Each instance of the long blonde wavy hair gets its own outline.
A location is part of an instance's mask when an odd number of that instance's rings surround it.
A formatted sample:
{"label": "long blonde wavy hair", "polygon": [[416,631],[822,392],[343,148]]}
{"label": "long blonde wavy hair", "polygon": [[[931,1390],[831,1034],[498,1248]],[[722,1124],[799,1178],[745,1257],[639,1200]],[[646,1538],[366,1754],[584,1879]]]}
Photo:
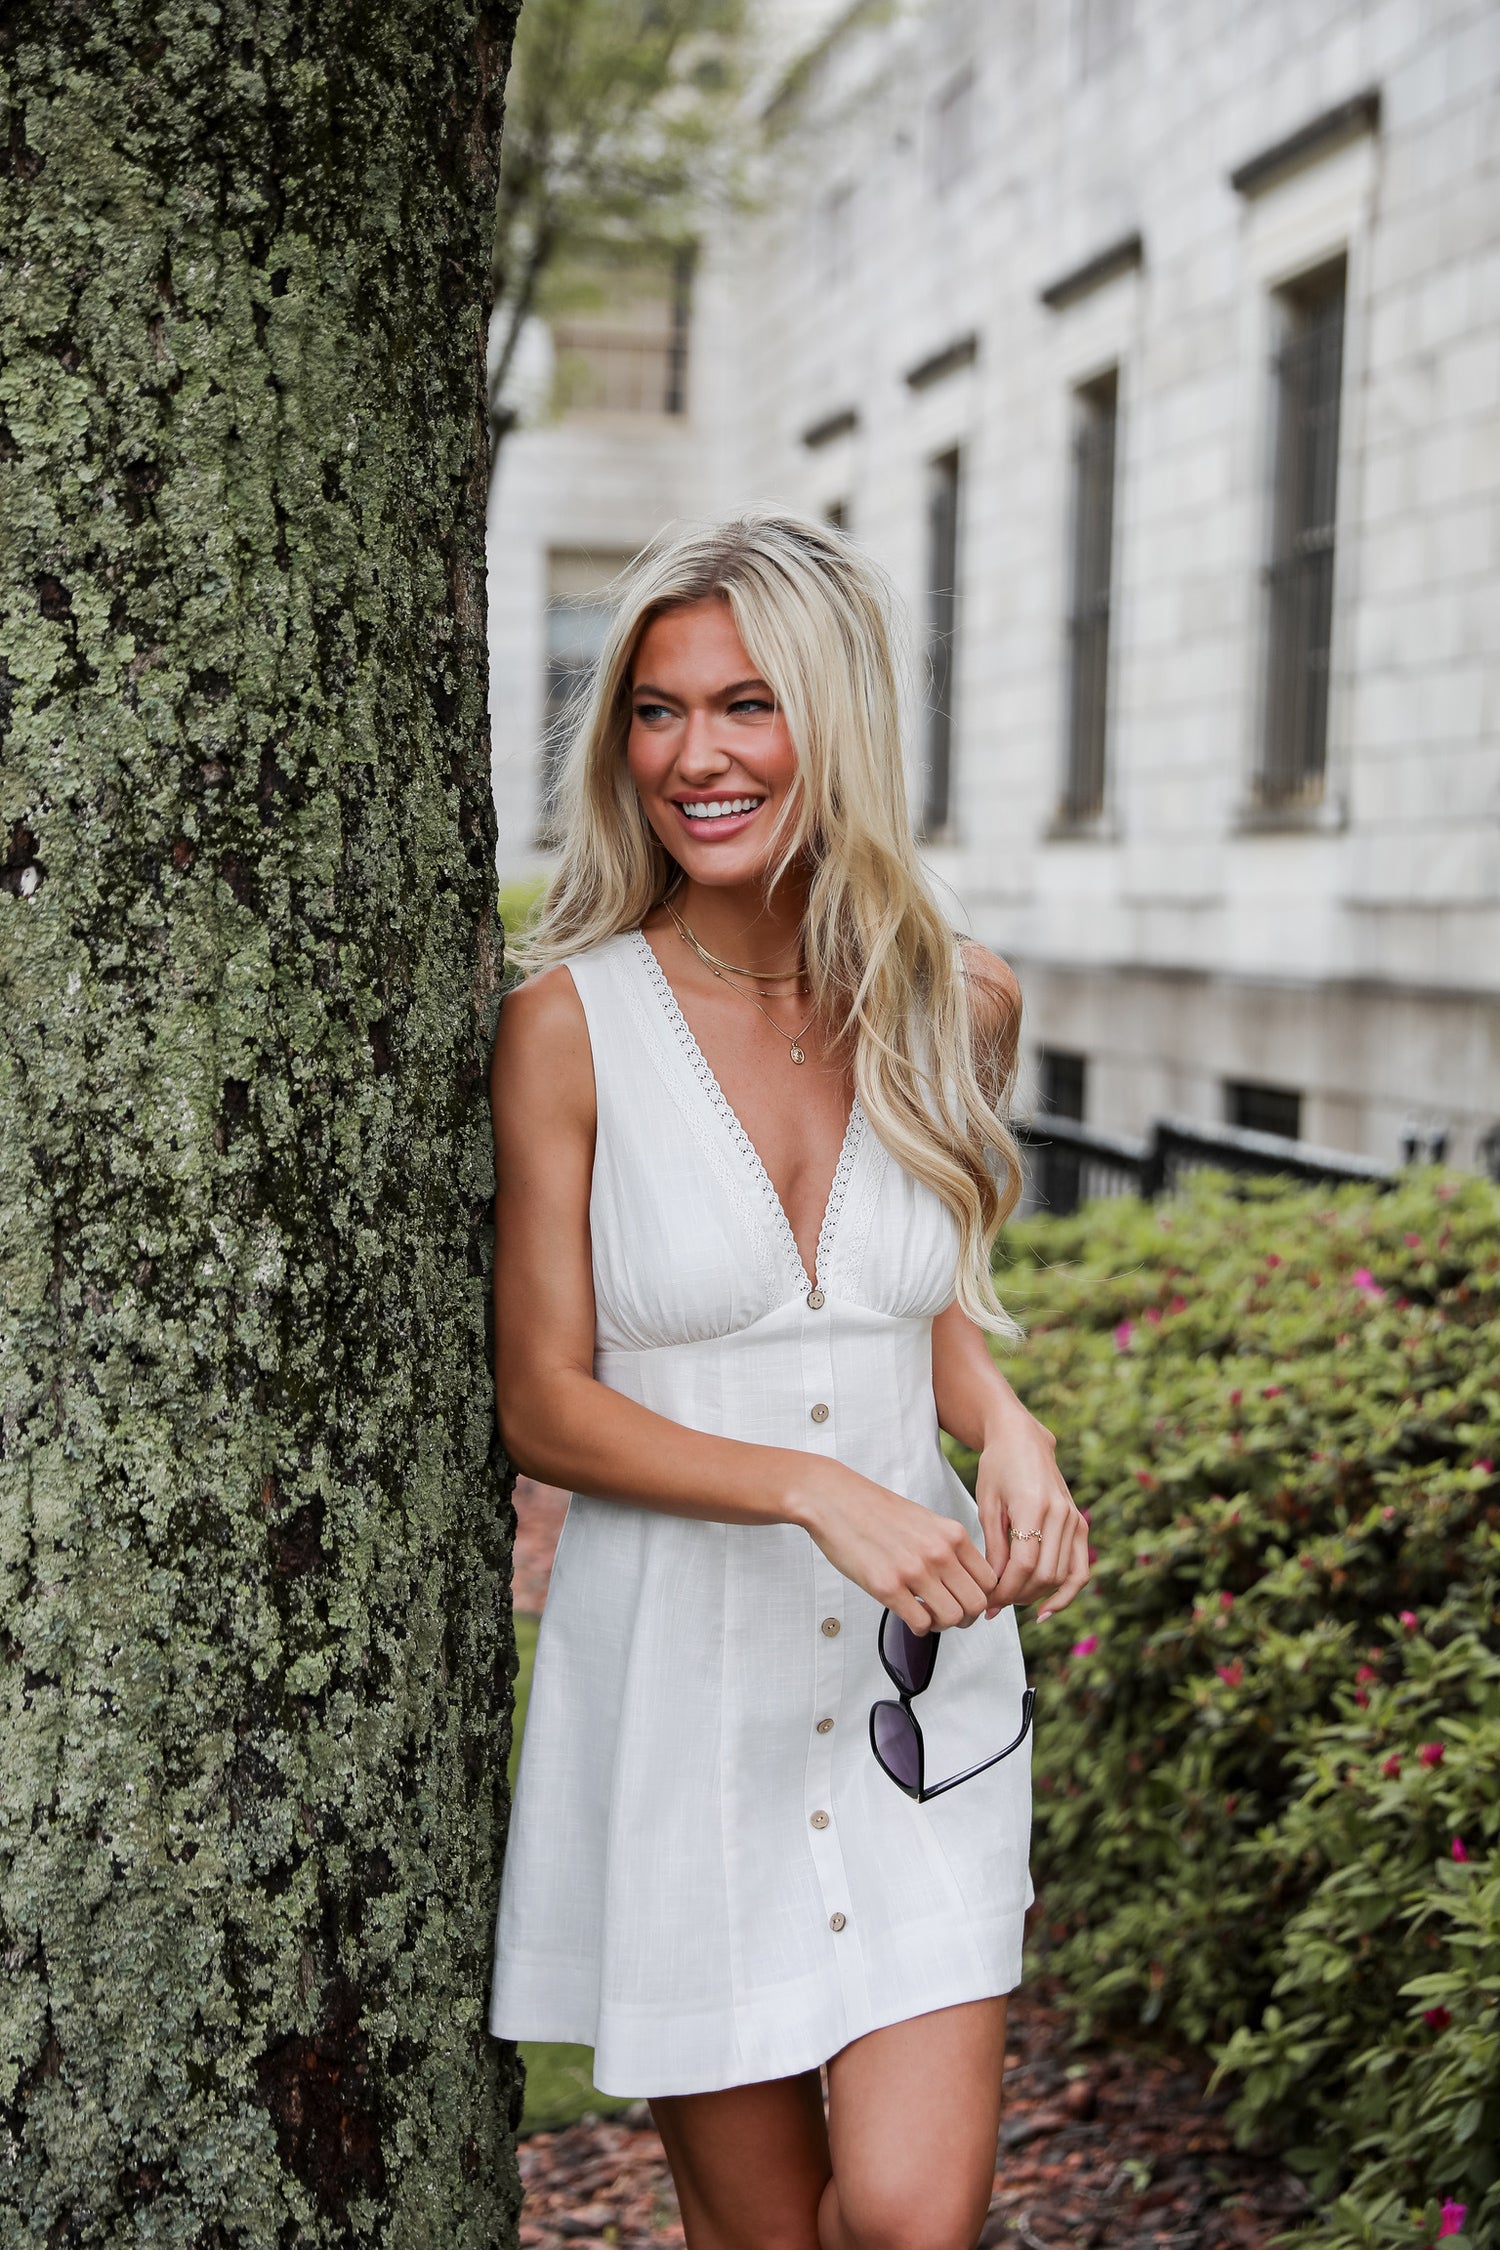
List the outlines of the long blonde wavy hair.
{"label": "long blonde wavy hair", "polygon": [[908,813],[900,732],[894,594],[880,570],[835,528],[784,511],[751,513],[714,527],[667,530],[616,581],[614,618],[592,678],[573,712],[559,767],[556,822],[561,854],[537,919],[512,956],[531,974],[638,926],[671,890],[681,871],[648,822],[627,769],[633,657],[646,627],[664,611],[719,596],[728,602],[743,645],[785,712],[800,777],[785,805],[771,885],[802,864],[812,875],[802,938],[807,975],[819,1016],[851,1050],[854,1085],[871,1127],[893,1157],[943,1201],[960,1235],[956,1295],[964,1311],[991,1333],[1016,1334],[991,1278],[991,1245],[1020,1192],[1021,1166],[1005,1117],[1014,1072],[1016,1024],[1002,1008],[972,1008],[958,942],[927,888]]}

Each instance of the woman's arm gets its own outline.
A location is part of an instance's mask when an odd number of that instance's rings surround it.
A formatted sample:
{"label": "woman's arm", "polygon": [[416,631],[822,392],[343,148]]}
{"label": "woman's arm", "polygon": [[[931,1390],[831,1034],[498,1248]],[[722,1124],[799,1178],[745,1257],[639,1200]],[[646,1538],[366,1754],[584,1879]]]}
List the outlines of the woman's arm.
{"label": "woman's arm", "polygon": [[805,1528],[834,1565],[919,1631],[969,1622],[993,1603],[999,1576],[959,1527],[826,1457],[712,1436],[686,1428],[599,1383],[593,1375],[595,1315],[588,1215],[596,1121],[593,1070],[586,1021],[570,975],[556,968],[505,998],[490,1077],[497,1169],[495,1294],[497,1405],[506,1445],[518,1467],[546,1481],[669,1513],[743,1525],[793,1523]]}
{"label": "woman's arm", "polygon": [[[1025,1408],[994,1362],[982,1331],[955,1304],[933,1323],[933,1379],[939,1424],[957,1441],[980,1455],[975,1491],[988,1557],[1001,1574],[987,1614],[1013,1603],[1040,1601],[1039,1618],[1066,1608],[1089,1579],[1087,1526],[1056,1466],[1053,1435]],[[966,941],[961,952],[976,1048],[986,1050],[994,1077],[1008,1088],[1014,1073],[1022,1009],[1020,986],[1008,965],[984,947]]]}

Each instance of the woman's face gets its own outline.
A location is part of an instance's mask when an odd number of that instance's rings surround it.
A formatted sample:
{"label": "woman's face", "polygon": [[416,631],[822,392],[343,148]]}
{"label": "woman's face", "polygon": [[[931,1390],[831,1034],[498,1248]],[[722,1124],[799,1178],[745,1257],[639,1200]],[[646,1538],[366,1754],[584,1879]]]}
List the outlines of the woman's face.
{"label": "woman's face", "polygon": [[715,597],[667,611],[652,622],[638,644],[632,671],[632,714],[627,746],[629,772],[653,829],[690,881],[714,887],[756,883],[770,874],[779,815],[797,781],[797,758],[783,713],[744,649],[727,599]]}

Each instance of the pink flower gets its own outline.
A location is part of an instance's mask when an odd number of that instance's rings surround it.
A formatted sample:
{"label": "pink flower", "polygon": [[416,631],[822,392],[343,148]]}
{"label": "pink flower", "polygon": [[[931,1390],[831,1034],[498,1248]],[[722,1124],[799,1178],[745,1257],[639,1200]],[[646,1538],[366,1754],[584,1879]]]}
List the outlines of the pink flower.
{"label": "pink flower", "polygon": [[1394,1520],[1396,1513],[1395,1507],[1387,1504],[1382,1506],[1380,1512],[1382,1521],[1389,1521]]}
{"label": "pink flower", "polygon": [[1144,1316],[1147,1322],[1153,1326],[1161,1323],[1163,1315],[1160,1307],[1154,1305],[1147,1308]]}
{"label": "pink flower", "polygon": [[1393,1753],[1383,1761],[1381,1771],[1388,1778],[1397,1778],[1401,1771],[1402,1762],[1399,1754]]}
{"label": "pink flower", "polygon": [[1220,1608],[1227,1611],[1233,1607],[1234,1601],[1234,1595],[1229,1589],[1223,1589],[1220,1594]]}
{"label": "pink flower", "polygon": [[1398,1621],[1404,1630],[1411,1632],[1419,1629],[1419,1619],[1416,1613],[1408,1609],[1400,1612]]}
{"label": "pink flower", "polygon": [[1362,1683],[1377,1679],[1379,1676],[1377,1671],[1368,1664],[1361,1664],[1357,1669],[1355,1677],[1357,1681]]}
{"label": "pink flower", "polygon": [[1441,2208],[1439,2232],[1439,2239],[1461,2233],[1466,2218],[1467,2206],[1450,2199],[1445,2201]]}
{"label": "pink flower", "polygon": [[1113,1329],[1113,1339],[1117,1350],[1122,1352],[1129,1349],[1133,1334],[1133,1323],[1128,1319],[1122,1319]]}
{"label": "pink flower", "polygon": [[1282,1261],[1279,1255],[1274,1253],[1268,1253],[1265,1260],[1266,1265],[1271,1268],[1275,1268],[1281,1265]]}
{"label": "pink flower", "polygon": [[1243,1681],[1243,1666],[1240,1660],[1235,1660],[1228,1664],[1216,1667],[1218,1677],[1232,1688],[1237,1688]]}
{"label": "pink flower", "polygon": [[1184,1295],[1178,1294],[1172,1297],[1167,1308],[1168,1312],[1174,1314],[1179,1314],[1186,1311],[1188,1302]]}
{"label": "pink flower", "polygon": [[1262,1395],[1266,1398],[1272,1398],[1282,1395],[1285,1386],[1278,1384],[1264,1386]]}
{"label": "pink flower", "polygon": [[1429,1742],[1420,1746],[1418,1754],[1420,1764],[1429,1768],[1435,1768],[1441,1764],[1445,1756],[1445,1745],[1439,1742]]}
{"label": "pink flower", "polygon": [[1098,1637],[1091,1634],[1079,1640],[1072,1645],[1071,1653],[1076,1656],[1088,1656],[1093,1654],[1099,1646]]}
{"label": "pink flower", "polygon": [[1362,1709],[1368,1709],[1370,1700],[1368,1689],[1362,1687],[1357,1687],[1354,1692],[1354,1700],[1357,1706]]}
{"label": "pink flower", "polygon": [[1237,1388],[1229,1392],[1229,1404],[1236,1406],[1241,1403],[1243,1392]]}
{"label": "pink flower", "polygon": [[1493,1471],[1493,1462],[1487,1458],[1480,1458],[1474,1462],[1473,1467],[1476,1472],[1488,1475]]}
{"label": "pink flower", "polygon": [[1408,1232],[1403,1237],[1405,1244],[1408,1248],[1417,1249],[1422,1246],[1422,1237],[1418,1233]]}
{"label": "pink flower", "polygon": [[1446,2008],[1438,2005],[1424,2011],[1424,2021],[1433,2031],[1441,2031],[1447,2028],[1452,2022],[1451,2014]]}
{"label": "pink flower", "polygon": [[1466,1863],[1469,1859],[1469,1853],[1463,1838],[1458,1835],[1454,1835],[1451,1841],[1451,1858],[1457,1863]]}
{"label": "pink flower", "polygon": [[1382,1300],[1385,1294],[1384,1290],[1376,1281],[1371,1270],[1367,1267],[1361,1267],[1352,1275],[1352,1285],[1374,1301]]}

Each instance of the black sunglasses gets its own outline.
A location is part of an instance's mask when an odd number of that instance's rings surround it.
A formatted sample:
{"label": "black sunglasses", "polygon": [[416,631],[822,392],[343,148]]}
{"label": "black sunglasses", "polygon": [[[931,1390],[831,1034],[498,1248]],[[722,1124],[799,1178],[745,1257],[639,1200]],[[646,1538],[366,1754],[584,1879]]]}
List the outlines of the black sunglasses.
{"label": "black sunglasses", "polygon": [[899,1692],[900,1702],[877,1701],[870,1710],[870,1740],[877,1763],[906,1795],[922,1804],[996,1765],[1019,1748],[1031,1725],[1036,1691],[1028,1685],[1023,1694],[1021,1729],[1010,1746],[959,1774],[930,1787],[925,1783],[925,1753],[921,1727],[910,1707],[911,1699],[931,1685],[940,1633],[935,1629],[920,1637],[887,1608],[881,1619],[878,1646],[882,1666]]}

